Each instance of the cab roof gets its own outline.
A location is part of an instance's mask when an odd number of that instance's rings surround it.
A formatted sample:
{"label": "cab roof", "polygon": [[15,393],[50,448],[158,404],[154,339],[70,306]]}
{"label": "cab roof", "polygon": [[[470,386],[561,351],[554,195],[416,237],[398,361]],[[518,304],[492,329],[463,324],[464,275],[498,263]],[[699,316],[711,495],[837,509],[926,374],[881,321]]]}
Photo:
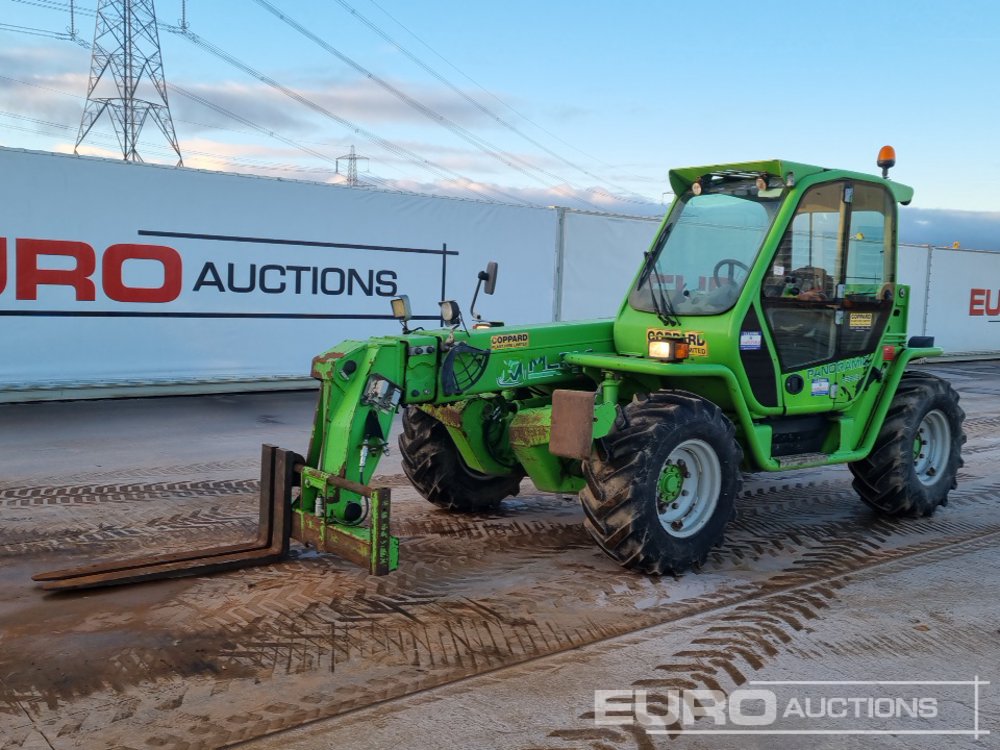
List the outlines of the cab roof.
{"label": "cab roof", "polygon": [[852,178],[881,184],[888,188],[896,201],[904,205],[910,202],[914,192],[912,187],[873,175],[843,170],[837,170],[785,160],[772,159],[768,160],[671,169],[669,173],[670,184],[675,195],[681,195],[699,178],[708,175],[754,178],[763,173],[779,177],[784,180],[792,173],[796,182],[814,174],[827,173],[828,179]]}

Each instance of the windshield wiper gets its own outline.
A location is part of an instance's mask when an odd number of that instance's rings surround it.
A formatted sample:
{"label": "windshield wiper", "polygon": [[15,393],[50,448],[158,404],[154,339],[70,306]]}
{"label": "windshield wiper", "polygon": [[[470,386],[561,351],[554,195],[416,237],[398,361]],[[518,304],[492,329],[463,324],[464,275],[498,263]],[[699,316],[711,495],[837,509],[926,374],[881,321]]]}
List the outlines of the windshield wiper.
{"label": "windshield wiper", "polygon": [[649,251],[643,272],[646,276],[645,281],[648,285],[654,310],[663,324],[675,327],[680,325],[674,306],[669,294],[664,289],[658,278],[654,283],[653,278],[655,274],[655,261],[660,251],[664,245],[673,225],[671,224],[666,227],[655,248]]}
{"label": "windshield wiper", "polygon": [[652,280],[654,274],[650,271],[649,278],[649,284],[655,311],[664,324],[675,327],[680,326],[680,322],[677,318],[677,314],[669,293],[665,291],[662,284],[657,280],[654,287]]}

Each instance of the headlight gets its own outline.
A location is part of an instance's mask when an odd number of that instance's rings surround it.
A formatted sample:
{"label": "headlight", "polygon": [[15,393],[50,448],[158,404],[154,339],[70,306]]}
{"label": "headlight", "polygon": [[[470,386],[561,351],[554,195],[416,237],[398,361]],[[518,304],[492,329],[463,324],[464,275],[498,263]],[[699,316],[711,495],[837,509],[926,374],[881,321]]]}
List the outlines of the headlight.
{"label": "headlight", "polygon": [[660,340],[658,341],[650,341],[648,354],[651,358],[668,360],[673,358],[674,341]]}
{"label": "headlight", "polygon": [[672,361],[679,361],[688,358],[690,350],[689,344],[685,341],[673,339],[663,339],[659,340],[651,340],[648,344],[648,356],[654,359]]}

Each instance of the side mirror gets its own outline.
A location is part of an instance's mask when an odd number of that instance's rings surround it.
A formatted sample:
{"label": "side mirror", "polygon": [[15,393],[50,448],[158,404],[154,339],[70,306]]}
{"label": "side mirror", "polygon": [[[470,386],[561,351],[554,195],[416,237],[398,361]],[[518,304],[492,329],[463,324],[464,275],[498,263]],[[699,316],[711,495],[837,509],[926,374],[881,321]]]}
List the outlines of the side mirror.
{"label": "side mirror", "polygon": [[498,264],[494,261],[488,262],[486,270],[478,273],[478,280],[472,302],[470,306],[470,313],[475,320],[481,320],[481,316],[476,312],[475,307],[479,292],[482,288],[485,294],[492,295],[495,291],[498,269]]}
{"label": "side mirror", "polygon": [[478,280],[485,282],[483,290],[486,295],[494,295],[498,272],[498,264],[494,261],[488,262],[486,270],[478,273]]}

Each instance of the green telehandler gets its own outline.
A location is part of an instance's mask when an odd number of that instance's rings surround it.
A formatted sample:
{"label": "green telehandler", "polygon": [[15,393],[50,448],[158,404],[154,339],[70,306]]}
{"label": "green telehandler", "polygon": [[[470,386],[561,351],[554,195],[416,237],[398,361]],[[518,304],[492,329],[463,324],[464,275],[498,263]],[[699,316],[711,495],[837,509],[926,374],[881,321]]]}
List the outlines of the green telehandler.
{"label": "green telehandler", "polygon": [[703,562],[733,517],[742,473],[847,464],[861,500],[887,517],[931,515],[955,486],[965,435],[958,395],[945,380],[906,368],[915,359],[941,355],[930,336],[907,336],[909,288],[897,281],[897,204],[909,204],[913,189],[887,179],[895,156],[888,146],[879,155],[882,177],[777,160],[674,169],[668,176],[676,197],[613,320],[511,326],[483,321],[474,309],[480,289],[491,295],[498,275],[495,263],[479,274],[468,330],[455,301],[441,302],[442,330],[409,330],[409,299],[393,299],[393,315],[402,321],[403,335],[342,342],[313,359],[312,376],[322,382],[311,441],[304,456],[265,445],[261,489],[261,534],[248,545],[40,574],[46,589],[78,588],[223,569],[281,559],[291,538],[359,562],[380,575],[398,566],[398,540],[389,534],[389,490],[369,487],[380,457],[388,450],[393,416],[404,409],[398,445],[405,474],[423,497],[441,508],[460,513],[486,512],[517,491],[526,475],[541,492],[579,493],[588,533],[619,564],[647,574],[679,573]]}

